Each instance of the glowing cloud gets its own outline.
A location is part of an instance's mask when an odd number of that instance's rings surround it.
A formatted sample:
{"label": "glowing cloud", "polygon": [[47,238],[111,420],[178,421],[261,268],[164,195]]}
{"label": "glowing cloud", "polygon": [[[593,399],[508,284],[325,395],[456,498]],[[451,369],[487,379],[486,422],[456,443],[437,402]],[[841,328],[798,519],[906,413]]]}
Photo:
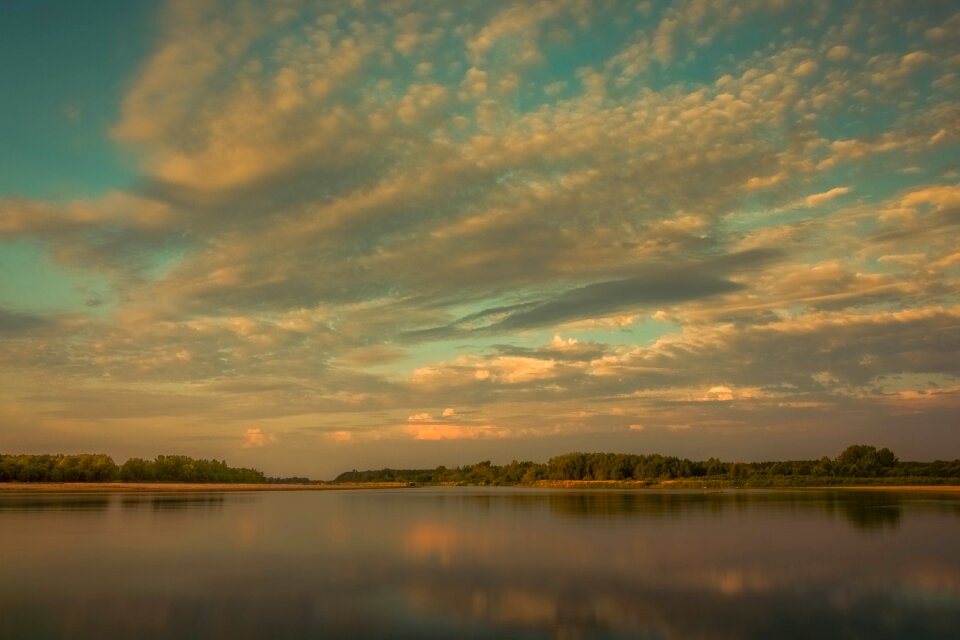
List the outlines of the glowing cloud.
{"label": "glowing cloud", "polygon": [[276,441],[275,434],[265,432],[259,428],[248,428],[244,433],[244,437],[242,446],[245,448],[261,448]]}
{"label": "glowing cloud", "polygon": [[487,425],[479,426],[442,423],[435,424],[416,424],[407,426],[404,431],[415,440],[467,440],[508,438],[510,434],[508,430]]}
{"label": "glowing cloud", "polygon": [[810,195],[805,198],[805,202],[806,206],[811,208],[818,207],[838,197],[849,193],[850,189],[847,187],[837,187],[821,193]]}

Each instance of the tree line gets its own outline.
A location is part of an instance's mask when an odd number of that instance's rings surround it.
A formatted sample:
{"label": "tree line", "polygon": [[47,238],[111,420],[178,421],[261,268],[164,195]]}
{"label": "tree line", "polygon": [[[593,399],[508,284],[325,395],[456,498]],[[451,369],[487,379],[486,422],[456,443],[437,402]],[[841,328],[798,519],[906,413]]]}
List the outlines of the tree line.
{"label": "tree line", "polygon": [[342,473],[333,481],[340,483],[395,482],[423,484],[506,485],[531,485],[541,481],[653,481],[695,479],[708,479],[749,486],[841,484],[853,480],[865,480],[876,483],[899,481],[930,484],[960,482],[960,460],[925,462],[900,461],[890,449],[864,445],[849,446],[835,458],[824,457],[818,460],[743,462],[725,462],[713,457],[701,462],[672,456],[605,453],[570,453],[554,457],[544,463],[514,461],[504,465],[494,465],[489,461],[453,468],[441,466],[434,469],[386,469],[359,471],[355,470]]}
{"label": "tree line", "polygon": [[22,454],[18,455],[0,454],[0,482],[112,482],[116,481],[133,482],[229,483],[264,483],[269,481],[262,472],[254,469],[229,467],[224,460],[195,459],[187,456],[175,455],[159,455],[154,459],[130,458],[122,465],[117,465],[111,457],[105,454]]}

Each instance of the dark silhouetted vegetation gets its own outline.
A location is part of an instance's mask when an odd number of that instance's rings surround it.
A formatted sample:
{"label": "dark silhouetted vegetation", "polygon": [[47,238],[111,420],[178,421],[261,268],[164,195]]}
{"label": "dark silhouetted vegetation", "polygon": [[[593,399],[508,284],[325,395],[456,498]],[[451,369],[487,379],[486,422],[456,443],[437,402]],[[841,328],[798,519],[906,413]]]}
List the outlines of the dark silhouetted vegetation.
{"label": "dark silhouetted vegetation", "polygon": [[41,482],[106,482],[118,480],[120,469],[110,457],[104,454],[78,454],[76,455],[0,455],[0,481]]}
{"label": "dark silhouetted vegetation", "polygon": [[0,454],[0,482],[111,482],[115,481],[134,482],[225,483],[263,483],[267,481],[263,473],[254,469],[229,467],[225,461],[196,459],[185,456],[157,456],[153,461],[133,457],[119,467],[111,457],[104,454],[46,455],[8,455]]}
{"label": "dark silhouetted vegetation", "polygon": [[293,476],[289,477],[268,477],[267,482],[271,484],[310,484],[314,482],[311,479],[306,477]]}
{"label": "dark silhouetted vegetation", "polygon": [[387,469],[360,471],[354,470],[340,474],[334,481],[340,483],[396,482],[420,484],[500,485],[532,485],[542,481],[640,481],[653,484],[665,481],[695,480],[723,486],[823,486],[843,484],[960,484],[960,461],[900,462],[891,450],[867,445],[852,445],[832,459],[752,462],[726,462],[713,458],[701,461],[656,454],[572,453],[557,456],[544,463],[514,461],[501,467],[485,461],[472,465],[450,468],[442,466],[432,469]]}

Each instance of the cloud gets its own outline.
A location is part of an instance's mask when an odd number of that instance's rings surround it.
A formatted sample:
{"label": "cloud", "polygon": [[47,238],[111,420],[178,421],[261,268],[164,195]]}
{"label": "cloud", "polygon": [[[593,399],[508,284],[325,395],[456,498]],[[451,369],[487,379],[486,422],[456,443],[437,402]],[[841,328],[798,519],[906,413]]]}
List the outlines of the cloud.
{"label": "cloud", "polygon": [[817,62],[813,60],[805,60],[797,65],[794,70],[794,74],[799,77],[805,77],[814,74],[820,68]]}
{"label": "cloud", "polygon": [[[661,339],[654,347],[622,350],[619,354],[602,358],[590,363],[593,375],[615,376],[634,375],[641,379],[652,371],[666,372],[671,379],[691,384],[721,373],[731,381],[723,385],[713,385],[708,392],[718,396],[734,393],[735,386],[774,388],[782,384],[794,385],[797,390],[810,390],[811,378],[821,384],[834,381],[866,387],[878,377],[909,372],[960,376],[960,370],[947,355],[960,346],[951,335],[951,329],[960,318],[960,309],[932,307],[907,311],[878,313],[825,312],[806,314],[761,325],[719,326],[687,331],[685,336]],[[728,365],[732,358],[738,362],[736,368]]]}
{"label": "cloud", "polygon": [[[411,393],[449,396],[453,391],[465,403],[486,405],[493,397],[502,409],[538,403],[559,413],[563,407],[592,406],[598,398],[616,401],[620,411],[638,424],[693,424],[710,414],[694,408],[707,399],[775,413],[785,407],[817,409],[889,397],[878,390],[890,376],[907,375],[960,378],[960,373],[951,355],[959,347],[952,338],[959,317],[957,309],[932,308],[920,311],[862,314],[835,312],[811,313],[758,325],[709,325],[662,337],[650,346],[606,346],[606,354],[564,364],[545,355],[520,362],[492,354],[432,365],[430,378],[412,380]],[[588,419],[541,415],[538,422],[582,429],[591,421],[608,424],[598,417]],[[520,425],[507,427],[515,432]]]}
{"label": "cloud", "polygon": [[521,385],[562,376],[568,368],[578,364],[560,362],[551,358],[524,356],[498,355],[490,357],[468,356],[459,358],[452,364],[421,367],[411,373],[411,382],[418,387],[441,388],[478,384]]}
{"label": "cloud", "polygon": [[451,325],[406,333],[402,337],[412,340],[454,336],[462,332],[476,332],[497,333],[600,319],[645,306],[674,302],[692,301],[742,290],[743,285],[718,275],[754,268],[778,258],[780,252],[773,250],[753,250],[687,266],[666,267],[659,265],[647,266],[641,275],[621,279],[599,282],[568,290],[548,299],[486,309],[462,318]]}
{"label": "cloud", "polygon": [[849,46],[841,45],[835,45],[827,51],[827,58],[832,61],[839,61],[847,59],[852,55],[852,51]]}
{"label": "cloud", "polygon": [[275,442],[276,438],[275,434],[265,432],[260,428],[248,428],[244,433],[243,448],[261,448]]}
{"label": "cloud", "polygon": [[807,207],[812,208],[818,207],[840,196],[848,194],[850,192],[850,188],[846,187],[836,187],[824,192],[807,196],[804,201]]}
{"label": "cloud", "polygon": [[406,433],[415,440],[431,441],[446,440],[466,440],[489,439],[499,439],[509,437],[511,433],[504,429],[486,425],[482,426],[436,423],[438,424],[410,425],[405,428]]}
{"label": "cloud", "polygon": [[912,70],[926,65],[930,63],[932,59],[931,55],[925,51],[919,50],[905,54],[901,59],[901,66]]}
{"label": "cloud", "polygon": [[49,326],[52,324],[51,320],[42,316],[12,311],[0,307],[0,335],[18,335],[31,333]]}
{"label": "cloud", "polygon": [[738,290],[742,286],[728,280],[713,277],[703,274],[680,271],[671,272],[654,270],[650,273],[625,279],[597,283],[574,289],[542,303],[529,310],[516,312],[491,326],[490,331],[526,329],[543,326],[554,326],[562,323],[613,314],[643,305],[702,298]]}
{"label": "cloud", "polygon": [[537,60],[540,56],[536,46],[540,24],[561,12],[576,8],[576,3],[561,0],[558,2],[525,4],[521,5],[509,5],[486,23],[465,45],[470,59],[476,63],[482,62],[490,52],[500,42],[506,40],[515,35],[521,39],[519,46],[515,46],[513,63],[529,63]]}
{"label": "cloud", "polygon": [[704,400],[721,401],[730,401],[735,397],[730,387],[722,385],[718,385],[710,388],[704,397]]}

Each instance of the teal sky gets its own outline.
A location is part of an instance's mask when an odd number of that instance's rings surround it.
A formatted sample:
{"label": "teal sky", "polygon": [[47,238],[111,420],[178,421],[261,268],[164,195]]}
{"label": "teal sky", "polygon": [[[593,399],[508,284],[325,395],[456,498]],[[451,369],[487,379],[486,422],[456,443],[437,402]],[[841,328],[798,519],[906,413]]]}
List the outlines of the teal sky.
{"label": "teal sky", "polygon": [[5,2],[0,9],[0,228],[0,436],[5,452],[102,451],[120,458],[172,453],[221,458],[277,473],[329,477],[347,468],[541,459],[578,448],[744,459],[833,455],[854,441],[892,447],[902,458],[960,457],[960,147],[960,13],[948,2],[743,0],[482,2],[111,2]]}
{"label": "teal sky", "polygon": [[138,174],[124,150],[109,139],[107,132],[119,115],[119,107],[125,87],[149,51],[151,18],[156,12],[149,4],[116,0],[99,1],[95,7],[71,1],[14,1],[0,7],[0,71],[7,85],[0,108],[0,135],[5,142],[0,153],[0,191],[6,195],[51,199],[91,197],[134,183]]}

